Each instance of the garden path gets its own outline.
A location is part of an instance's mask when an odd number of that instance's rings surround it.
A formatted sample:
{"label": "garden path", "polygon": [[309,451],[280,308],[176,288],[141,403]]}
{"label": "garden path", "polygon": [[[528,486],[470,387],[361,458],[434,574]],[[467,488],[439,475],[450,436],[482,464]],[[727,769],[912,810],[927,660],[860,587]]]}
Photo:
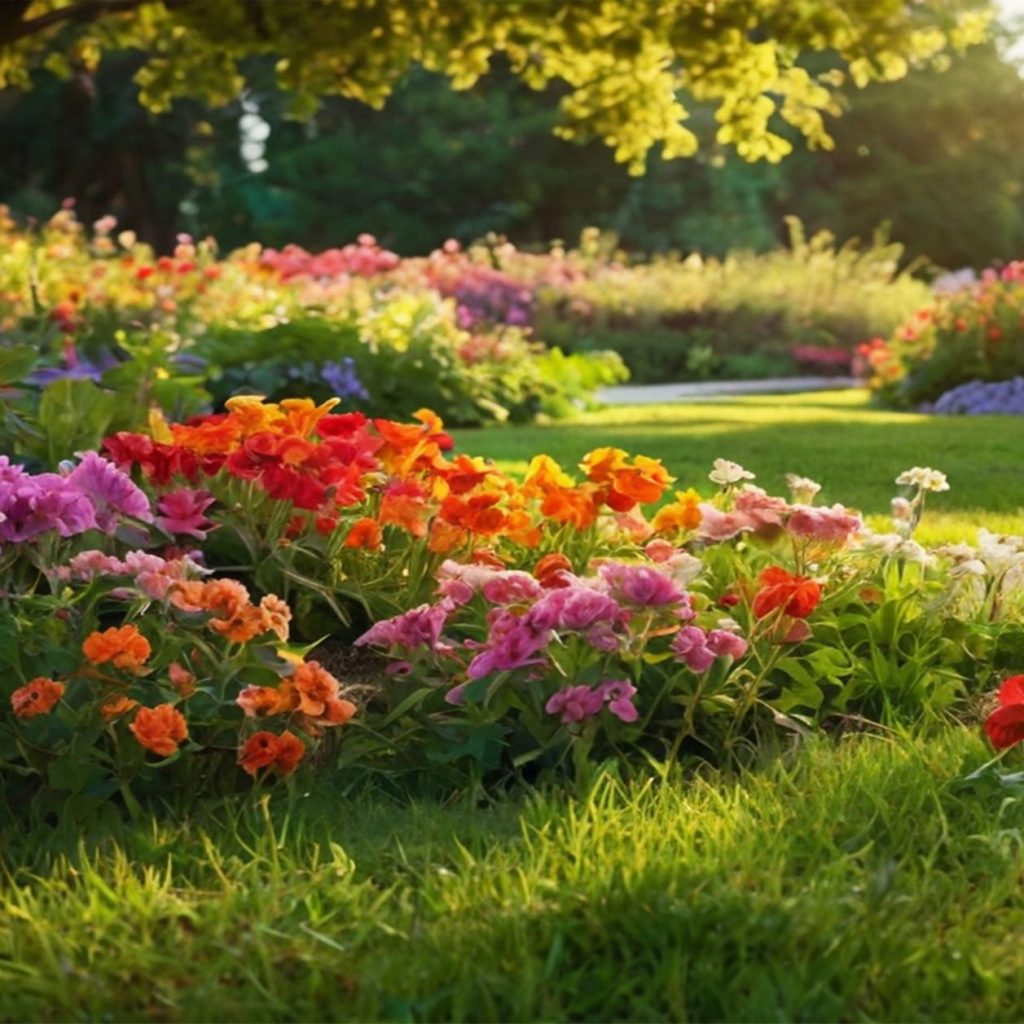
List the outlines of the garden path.
{"label": "garden path", "polygon": [[827,390],[841,390],[857,387],[859,383],[852,377],[797,377],[754,380],[687,382],[659,384],[614,386],[599,390],[596,395],[599,401],[609,404],[650,404],[701,399],[706,397],[809,392]]}

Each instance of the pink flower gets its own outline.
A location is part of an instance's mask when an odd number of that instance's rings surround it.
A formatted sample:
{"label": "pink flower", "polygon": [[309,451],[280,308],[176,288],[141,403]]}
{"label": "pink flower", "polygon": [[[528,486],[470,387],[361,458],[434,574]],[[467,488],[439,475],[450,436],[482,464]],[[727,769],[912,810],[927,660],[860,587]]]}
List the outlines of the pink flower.
{"label": "pink flower", "polygon": [[126,568],[123,562],[117,558],[106,554],[98,550],[93,549],[84,551],[73,557],[68,564],[71,576],[76,579],[90,579],[99,575],[120,575],[126,573]]}
{"label": "pink flower", "polygon": [[635,687],[626,680],[612,680],[602,683],[598,689],[608,703],[608,710],[626,724],[634,722],[639,718],[638,712],[632,701],[637,691]]}
{"label": "pink flower", "polygon": [[748,484],[737,494],[733,511],[724,512],[707,503],[702,503],[698,506],[701,512],[700,534],[703,538],[715,541],[721,541],[733,538],[742,532],[754,532],[770,528],[779,528],[783,525],[781,517],[789,508],[785,499],[769,496],[761,489]]}
{"label": "pink flower", "polygon": [[794,505],[787,526],[788,530],[794,534],[831,544],[844,544],[854,532],[862,528],[863,524],[859,516],[852,514],[841,505],[835,504],[831,508]]}
{"label": "pink flower", "polygon": [[202,541],[215,524],[204,515],[205,511],[216,499],[207,491],[182,488],[162,496],[158,503],[159,513],[155,521],[165,532],[178,535],[188,535]]}
{"label": "pink flower", "polygon": [[540,583],[529,573],[514,570],[497,572],[483,586],[482,591],[486,600],[493,604],[500,605],[517,604],[533,600],[543,594],[544,590]]}
{"label": "pink flower", "polygon": [[643,607],[648,607],[680,603],[686,597],[664,573],[650,566],[615,563],[606,563],[598,569],[601,578],[609,588],[615,598],[625,603]]}
{"label": "pink flower", "polygon": [[705,631],[695,626],[687,626],[682,628],[672,641],[671,647],[676,656],[676,660],[684,662],[691,671],[699,674],[708,670],[714,662],[717,655],[708,645],[708,637]]}
{"label": "pink flower", "polygon": [[611,624],[619,621],[622,611],[618,604],[609,596],[587,587],[571,586],[547,591],[529,612],[531,622],[540,628],[583,632],[602,622]]}
{"label": "pink flower", "polygon": [[80,462],[66,477],[67,483],[89,499],[95,508],[96,525],[108,534],[116,528],[120,516],[126,516],[146,522],[153,521],[148,498],[133,482],[130,477],[111,462],[92,451],[80,453]]}
{"label": "pink flower", "polygon": [[671,542],[662,538],[650,541],[645,547],[644,551],[648,558],[655,563],[665,563],[675,554],[677,549]]}
{"label": "pink flower", "polygon": [[579,723],[593,717],[600,712],[605,702],[605,694],[600,688],[595,689],[583,685],[563,688],[551,696],[544,707],[548,714],[559,714],[563,724]]}
{"label": "pink flower", "polygon": [[445,652],[451,649],[448,645],[440,643],[440,638],[450,609],[443,604],[433,606],[424,604],[398,616],[377,623],[354,641],[355,646],[370,645],[387,648],[396,647],[410,649],[426,646],[436,652]]}
{"label": "pink flower", "polygon": [[438,585],[437,592],[457,606],[467,605],[478,591],[497,574],[497,570],[489,566],[476,564],[464,564],[448,559],[443,562],[437,573]]}
{"label": "pink flower", "polygon": [[738,659],[746,653],[748,646],[747,641],[742,637],[728,630],[717,629],[710,631],[707,635],[707,646],[717,656]]}

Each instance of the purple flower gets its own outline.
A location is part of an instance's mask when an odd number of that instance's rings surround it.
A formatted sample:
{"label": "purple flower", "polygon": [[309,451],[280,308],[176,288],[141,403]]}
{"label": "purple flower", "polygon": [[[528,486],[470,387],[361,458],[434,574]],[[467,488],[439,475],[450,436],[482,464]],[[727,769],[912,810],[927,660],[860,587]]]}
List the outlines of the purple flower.
{"label": "purple flower", "polygon": [[632,701],[637,692],[636,688],[626,680],[612,680],[604,682],[598,689],[608,703],[608,710],[626,724],[634,722],[638,719],[639,714]]}
{"label": "purple flower", "polygon": [[111,532],[116,528],[119,516],[127,516],[146,522],[153,521],[148,498],[132,481],[129,476],[116,467],[113,463],[93,452],[79,453],[81,461],[66,477],[67,483],[90,499],[95,509],[96,525],[105,532]]}
{"label": "purple flower", "polygon": [[364,401],[369,401],[370,397],[368,392],[358,376],[353,358],[346,355],[340,363],[330,362],[322,366],[320,373],[321,377],[332,389],[335,396],[344,399],[354,399]]}
{"label": "purple flower", "polygon": [[671,647],[676,656],[676,660],[684,662],[691,671],[699,674],[708,670],[714,662],[717,655],[708,645],[708,637],[705,631],[695,626],[684,626],[673,639]]}
{"label": "purple flower", "polygon": [[584,685],[563,688],[551,696],[544,707],[548,714],[560,714],[563,724],[583,722],[599,713],[605,702],[605,695],[601,688],[593,689]]}
{"label": "purple flower", "polygon": [[216,499],[207,491],[182,488],[162,496],[159,500],[158,507],[160,513],[155,522],[167,533],[178,535],[188,535],[202,541],[215,524],[204,515],[205,511]]}
{"label": "purple flower", "polygon": [[425,645],[435,652],[443,653],[451,648],[439,641],[448,615],[448,606],[441,604],[432,606],[424,604],[398,616],[377,623],[354,641],[355,646],[370,645],[387,648],[397,647],[411,650]]}

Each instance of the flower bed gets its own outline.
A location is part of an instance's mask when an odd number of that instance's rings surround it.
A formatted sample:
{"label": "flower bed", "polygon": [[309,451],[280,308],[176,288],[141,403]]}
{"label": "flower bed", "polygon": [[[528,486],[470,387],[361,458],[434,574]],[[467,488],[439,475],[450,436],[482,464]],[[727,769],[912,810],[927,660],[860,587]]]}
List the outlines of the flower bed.
{"label": "flower bed", "polygon": [[861,370],[881,402],[896,407],[908,407],[933,402],[938,411],[963,412],[1019,412],[1019,394],[1012,382],[1024,375],[1024,263],[1014,262],[1002,268],[986,270],[979,281],[939,294],[931,305],[920,309],[888,338],[877,337],[859,348]]}
{"label": "flower bed", "polygon": [[[5,459],[0,470],[3,688],[0,745],[5,799],[81,815],[110,797],[131,805],[149,793],[174,800],[291,774],[298,769],[431,773],[448,786],[496,782],[513,774],[585,777],[598,762],[749,762],[786,738],[832,723],[905,722],[968,711],[976,700],[1024,660],[1024,540],[980,533],[979,543],[926,550],[912,538],[927,500],[948,488],[942,473],[920,467],[899,476],[892,534],[874,534],[849,508],[815,506],[816,483],[793,476],[789,498],[766,494],[743,467],[719,459],[703,487],[678,490],[660,461],[607,447],[589,453],[574,477],[546,455],[535,456],[522,479],[512,479],[481,458],[454,452],[440,418],[424,409],[411,424],[333,411],[334,402],[234,398],[225,413],[175,424],[156,419],[148,433],[119,433],[55,473],[33,475]],[[353,649],[379,652],[381,669],[357,685],[326,659]],[[996,741],[1016,738],[1017,697],[1004,689]]]}

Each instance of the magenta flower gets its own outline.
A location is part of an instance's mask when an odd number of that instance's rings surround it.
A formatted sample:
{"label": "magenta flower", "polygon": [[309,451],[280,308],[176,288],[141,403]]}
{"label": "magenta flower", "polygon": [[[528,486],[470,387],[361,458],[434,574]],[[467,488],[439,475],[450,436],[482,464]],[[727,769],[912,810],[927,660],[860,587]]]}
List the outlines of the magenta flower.
{"label": "magenta flower", "polygon": [[152,522],[149,500],[127,475],[106,459],[93,452],[78,453],[81,461],[65,478],[68,484],[89,498],[95,509],[96,525],[105,532],[111,532],[117,527],[119,516],[125,516],[146,522]]}
{"label": "magenta flower", "polygon": [[537,626],[526,616],[519,616],[501,609],[496,609],[488,615],[490,633],[483,647],[470,663],[466,672],[471,680],[481,678],[495,671],[506,671],[544,663],[544,659],[536,657],[547,645],[551,638],[551,630]]}
{"label": "magenta flower", "polygon": [[443,604],[433,606],[424,604],[398,616],[378,622],[353,642],[355,646],[371,645],[386,648],[414,649],[424,645],[439,654],[451,650],[449,645],[440,643],[441,634],[446,621],[449,609]]}
{"label": "magenta flower", "polygon": [[637,692],[636,688],[626,680],[612,680],[602,683],[598,689],[608,704],[608,710],[626,724],[634,722],[638,719],[639,714],[632,701]]}
{"label": "magenta flower", "polygon": [[164,495],[159,499],[158,508],[160,514],[156,518],[157,525],[166,532],[175,535],[188,535],[203,541],[211,529],[215,528],[215,524],[204,515],[205,511],[215,500],[212,494],[204,490],[182,488]]}
{"label": "magenta flower", "polygon": [[25,472],[23,467],[11,464],[5,456],[0,456],[0,541],[15,542],[27,541],[54,529],[62,538],[73,536],[97,527],[96,510],[88,497],[58,474],[46,473],[33,476]]}
{"label": "magenta flower", "polygon": [[559,714],[563,724],[579,723],[593,717],[600,712],[605,702],[605,694],[600,688],[594,689],[584,685],[563,688],[551,696],[544,707],[548,714]]}
{"label": "magenta flower", "polygon": [[676,635],[671,643],[671,647],[676,656],[676,660],[684,662],[690,670],[698,674],[705,672],[709,669],[716,659],[716,653],[708,645],[708,638],[705,631],[695,626],[685,626]]}
{"label": "magenta flower", "polygon": [[531,622],[541,628],[552,628],[577,632],[587,631],[599,623],[613,624],[621,620],[622,610],[615,600],[605,594],[587,587],[572,586],[546,591],[529,612]]}

